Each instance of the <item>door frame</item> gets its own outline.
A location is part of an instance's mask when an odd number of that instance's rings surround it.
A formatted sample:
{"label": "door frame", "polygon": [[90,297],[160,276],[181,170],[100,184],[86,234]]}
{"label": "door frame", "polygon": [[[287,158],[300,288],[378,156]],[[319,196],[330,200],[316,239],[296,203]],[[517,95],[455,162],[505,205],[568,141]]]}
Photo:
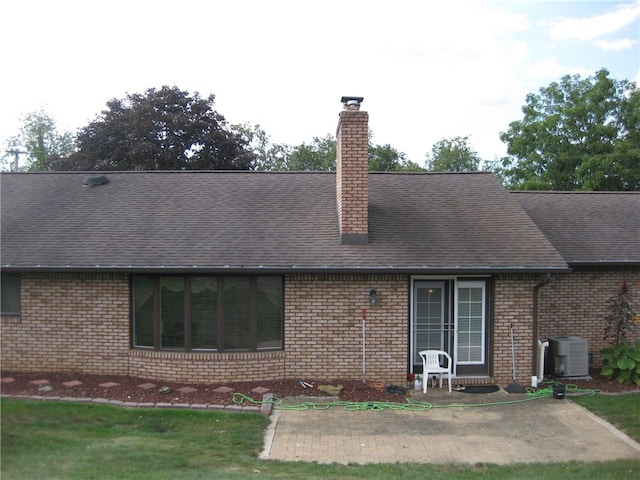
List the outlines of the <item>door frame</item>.
{"label": "door frame", "polygon": [[[418,363],[414,363],[414,350],[415,286],[416,282],[435,281],[444,282],[446,288],[450,290],[444,294],[449,304],[445,307],[445,312],[449,311],[449,318],[444,320],[452,325],[451,337],[449,342],[450,348],[444,347],[449,352],[453,363],[452,374],[455,378],[461,368],[460,376],[491,376],[492,368],[493,294],[493,282],[491,276],[483,275],[467,275],[463,276],[449,275],[416,275],[410,277],[409,320],[408,371],[415,372],[415,367],[421,367]],[[484,352],[484,363],[472,365],[458,362],[457,350],[458,346],[458,284],[462,281],[484,281]],[[443,343],[447,344],[447,338],[443,338]]]}

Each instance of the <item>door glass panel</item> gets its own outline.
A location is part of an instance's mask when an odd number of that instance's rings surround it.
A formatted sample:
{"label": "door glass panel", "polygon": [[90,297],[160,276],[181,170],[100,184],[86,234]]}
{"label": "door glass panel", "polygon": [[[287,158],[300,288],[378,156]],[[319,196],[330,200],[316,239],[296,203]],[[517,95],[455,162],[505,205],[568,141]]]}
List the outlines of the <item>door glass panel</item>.
{"label": "door glass panel", "polygon": [[489,323],[487,303],[490,299],[489,285],[486,279],[460,279],[452,278],[443,280],[414,279],[412,291],[411,334],[410,354],[413,371],[420,371],[422,364],[418,351],[426,349],[437,349],[446,351],[451,355],[454,365],[454,375],[465,376],[487,375],[489,371]]}
{"label": "door glass panel", "polygon": [[484,356],[485,320],[484,316],[485,308],[484,301],[485,295],[483,282],[459,282],[458,287],[457,320],[457,363],[462,365],[467,364],[476,364],[484,362]]}
{"label": "door glass panel", "polygon": [[444,334],[443,329],[445,306],[445,286],[444,282],[416,282],[415,286],[414,299],[413,343],[414,347],[414,363],[421,364],[421,360],[418,354],[419,351],[429,349],[442,350],[444,346]]}

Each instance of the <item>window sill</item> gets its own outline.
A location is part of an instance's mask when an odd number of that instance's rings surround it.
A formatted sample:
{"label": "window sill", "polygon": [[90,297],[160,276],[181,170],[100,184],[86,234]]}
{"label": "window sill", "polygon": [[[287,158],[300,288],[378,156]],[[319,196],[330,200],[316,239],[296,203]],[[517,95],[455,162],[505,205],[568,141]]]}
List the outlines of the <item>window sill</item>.
{"label": "window sill", "polygon": [[140,349],[132,349],[128,351],[130,357],[166,359],[185,360],[246,360],[274,358],[284,357],[285,353],[284,350],[275,350],[251,352],[214,352],[194,351],[190,352],[178,351],[169,351],[165,350],[161,351]]}
{"label": "window sill", "polygon": [[7,325],[20,324],[23,318],[19,315],[2,314],[1,318],[0,316],[0,321],[2,325]]}

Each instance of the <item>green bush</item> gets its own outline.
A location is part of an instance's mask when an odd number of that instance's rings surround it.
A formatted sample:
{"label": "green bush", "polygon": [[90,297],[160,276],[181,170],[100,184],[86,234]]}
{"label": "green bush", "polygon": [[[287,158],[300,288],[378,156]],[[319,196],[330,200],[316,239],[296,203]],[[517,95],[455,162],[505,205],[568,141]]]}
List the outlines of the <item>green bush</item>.
{"label": "green bush", "polygon": [[640,385],[640,342],[636,342],[635,345],[621,343],[601,350],[601,354],[603,362],[602,375],[611,378],[615,378],[619,383]]}

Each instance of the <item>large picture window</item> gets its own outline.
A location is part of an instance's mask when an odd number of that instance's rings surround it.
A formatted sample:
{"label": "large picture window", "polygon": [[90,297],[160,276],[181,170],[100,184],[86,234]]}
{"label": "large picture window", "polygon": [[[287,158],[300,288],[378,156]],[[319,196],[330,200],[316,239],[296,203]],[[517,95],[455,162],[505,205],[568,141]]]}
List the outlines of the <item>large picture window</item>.
{"label": "large picture window", "polygon": [[132,280],[132,347],[165,350],[200,351],[251,351],[283,349],[283,279],[278,276],[134,276]]}

